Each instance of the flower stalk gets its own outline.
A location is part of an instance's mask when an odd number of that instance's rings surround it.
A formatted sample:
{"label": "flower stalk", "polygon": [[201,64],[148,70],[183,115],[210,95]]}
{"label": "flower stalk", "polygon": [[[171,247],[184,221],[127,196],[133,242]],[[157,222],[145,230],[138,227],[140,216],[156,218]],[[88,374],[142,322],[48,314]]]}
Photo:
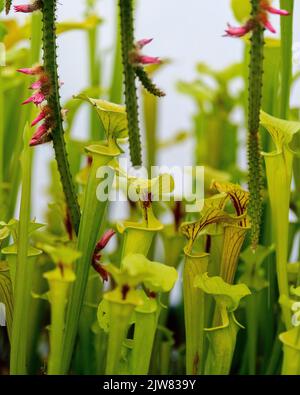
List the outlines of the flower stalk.
{"label": "flower stalk", "polygon": [[60,101],[59,87],[58,70],[56,48],[56,20],[55,16],[57,1],[55,0],[42,1],[43,29],[43,51],[44,67],[45,73],[49,79],[49,84],[51,88],[47,101],[52,113],[53,120],[51,134],[57,163],[66,200],[68,206],[73,227],[76,233],[78,233],[80,220],[80,211],[69,165],[64,136],[63,122]]}

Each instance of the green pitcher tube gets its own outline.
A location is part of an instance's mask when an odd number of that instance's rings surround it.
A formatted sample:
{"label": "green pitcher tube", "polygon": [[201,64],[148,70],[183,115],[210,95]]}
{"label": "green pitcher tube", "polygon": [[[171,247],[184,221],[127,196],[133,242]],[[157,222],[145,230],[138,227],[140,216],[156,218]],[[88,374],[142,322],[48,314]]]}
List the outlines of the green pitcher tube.
{"label": "green pitcher tube", "polygon": [[[108,146],[102,145],[91,145],[85,149],[92,158],[92,163],[86,188],[82,215],[79,230],[77,248],[82,254],[75,266],[75,273],[77,279],[71,289],[66,321],[66,328],[64,340],[63,369],[67,372],[70,364],[79,322],[80,314],[88,278],[92,255],[97,241],[98,233],[105,215],[108,202],[108,196],[112,186],[113,180],[114,170],[107,166],[112,159],[120,154],[119,148],[115,145]],[[102,180],[106,182],[106,198],[100,201],[98,195]],[[105,181],[103,174],[99,179],[99,169],[104,166],[108,167],[104,171],[108,170],[108,179]]]}
{"label": "green pitcher tube", "polygon": [[197,275],[207,272],[209,254],[203,253],[204,254],[194,255],[190,254],[185,247],[185,259],[183,273],[183,284],[184,310],[186,334],[186,371],[188,375],[194,375],[202,372],[203,364],[204,337],[205,317],[205,297],[204,293],[201,289],[194,287],[194,280]]}

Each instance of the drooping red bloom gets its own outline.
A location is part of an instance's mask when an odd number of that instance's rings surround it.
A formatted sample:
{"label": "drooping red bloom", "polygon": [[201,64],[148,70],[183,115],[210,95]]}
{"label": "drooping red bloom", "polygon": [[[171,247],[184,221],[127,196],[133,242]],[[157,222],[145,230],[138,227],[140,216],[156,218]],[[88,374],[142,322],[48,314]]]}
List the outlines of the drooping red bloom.
{"label": "drooping red bloom", "polygon": [[289,15],[289,12],[285,10],[277,9],[271,6],[269,1],[263,0],[260,3],[260,7],[266,11],[272,14],[278,15],[285,16]]}
{"label": "drooping red bloom", "polygon": [[251,31],[253,27],[253,23],[250,22],[250,21],[245,24],[245,25],[237,27],[234,27],[229,24],[228,23],[228,28],[225,30],[226,34],[226,36],[235,37],[240,38],[238,37],[242,37],[245,35],[250,31]]}
{"label": "drooping red bloom", "polygon": [[35,93],[27,99],[22,103],[23,105],[26,104],[33,102],[36,106],[37,105],[41,104],[46,98],[44,94],[40,91]]}
{"label": "drooping red bloom", "polygon": [[41,66],[40,65],[30,68],[23,68],[17,69],[17,71],[27,75],[39,75],[43,73],[44,72],[44,68]]}
{"label": "drooping red bloom", "polygon": [[153,40],[153,38],[149,38],[151,39],[142,39],[137,42],[136,46],[141,49],[145,46],[152,42]]}
{"label": "drooping red bloom", "polygon": [[30,89],[37,90],[37,92],[35,93],[30,97],[21,104],[27,104],[32,102],[37,105],[41,104],[45,99],[46,101],[48,94],[49,96],[50,88],[49,79],[48,77],[44,72],[43,68],[39,66],[36,67],[31,69],[19,69],[18,71],[28,75],[38,75],[39,79],[38,80],[31,84]]}
{"label": "drooping red bloom", "polygon": [[102,278],[103,282],[108,281],[109,275],[108,277],[108,273],[103,266],[99,262],[97,265],[93,265],[94,268],[100,276]]}
{"label": "drooping red bloom", "polygon": [[277,9],[271,6],[269,0],[260,0],[260,11],[256,19],[253,18],[248,20],[245,25],[238,27],[233,27],[229,25],[225,31],[227,36],[234,37],[242,37],[255,28],[258,23],[266,29],[273,33],[276,33],[276,30],[270,22],[268,17],[268,13],[283,16],[289,15],[289,12],[285,10]]}
{"label": "drooping red bloom", "polygon": [[30,141],[29,145],[32,146],[38,145],[44,142],[45,142],[43,138],[45,137],[48,131],[48,128],[46,124],[47,123],[43,123],[37,130],[32,137]]}
{"label": "drooping red bloom", "polygon": [[65,227],[70,240],[73,240],[73,228],[70,213],[68,207],[66,210],[66,215],[64,221]]}
{"label": "drooping red bloom", "polygon": [[95,270],[99,273],[103,281],[108,281],[108,274],[107,272],[101,264],[101,251],[103,250],[110,240],[115,233],[115,231],[111,229],[107,230],[96,245],[92,259],[92,265]]}
{"label": "drooping red bloom", "polygon": [[160,64],[161,62],[161,61],[158,57],[154,57],[142,55],[139,55],[137,58],[137,63],[144,64],[142,65],[156,64]]}
{"label": "drooping red bloom", "polygon": [[260,21],[263,26],[272,33],[276,33],[276,30],[271,23],[268,18],[268,15],[265,13],[261,13],[260,16]]}
{"label": "drooping red bloom", "polygon": [[151,39],[142,39],[136,42],[135,47],[131,54],[131,62],[134,64],[139,65],[160,64],[161,60],[157,57],[148,56],[141,53],[141,49],[153,41],[152,37]]}
{"label": "drooping red bloom", "polygon": [[27,75],[34,76],[38,76],[38,78],[35,82],[31,84],[30,89],[36,90],[36,92],[22,103],[23,104],[33,103],[38,106],[40,106],[41,111],[36,118],[32,121],[31,126],[37,125],[40,121],[45,120],[38,128],[32,137],[29,144],[31,146],[42,144],[51,140],[51,132],[55,125],[51,109],[48,104],[44,104],[44,101],[47,101],[51,90],[49,79],[42,66],[36,66],[31,68],[24,68],[17,70],[20,72]]}
{"label": "drooping red bloom", "polygon": [[110,229],[106,231],[98,242],[95,249],[96,249],[98,253],[101,250],[105,248],[105,247],[108,243],[112,237],[113,235],[114,237],[115,231],[112,229]]}
{"label": "drooping red bloom", "polygon": [[36,81],[30,85],[30,89],[34,90],[41,89],[42,85],[42,81],[40,80],[38,80]]}
{"label": "drooping red bloom", "polygon": [[14,6],[14,10],[17,12],[26,13],[30,13],[35,11],[41,8],[41,1],[39,0],[36,1],[30,4],[27,4]]}
{"label": "drooping red bloom", "polygon": [[50,113],[50,109],[46,106],[44,106],[41,111],[36,118],[32,121],[31,126],[35,126],[37,124],[42,120],[47,117]]}

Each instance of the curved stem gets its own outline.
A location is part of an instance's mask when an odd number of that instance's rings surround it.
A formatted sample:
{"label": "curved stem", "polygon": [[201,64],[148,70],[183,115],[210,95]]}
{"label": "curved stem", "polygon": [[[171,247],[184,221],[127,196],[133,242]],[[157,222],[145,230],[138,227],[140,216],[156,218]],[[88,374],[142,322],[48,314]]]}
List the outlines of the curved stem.
{"label": "curved stem", "polygon": [[44,68],[50,82],[51,90],[48,100],[48,104],[52,111],[55,122],[55,126],[52,131],[53,145],[63,188],[71,219],[75,232],[78,233],[80,218],[80,211],[69,165],[64,136],[64,132],[62,120],[60,101],[58,75],[57,71],[58,67],[57,63],[56,44],[56,29],[55,22],[56,0],[43,1],[42,9],[43,19],[43,39],[44,61]]}
{"label": "curved stem", "polygon": [[[248,155],[249,177],[248,183],[250,192],[249,213],[251,220],[251,236],[252,246],[255,248],[258,243],[260,230],[262,210],[262,189],[263,185],[262,172],[262,163],[259,134],[260,111],[261,107],[263,79],[264,39],[264,30],[259,23],[256,23],[252,34],[251,43],[249,73],[248,122]],[[259,0],[251,0],[252,10],[252,16],[253,20],[257,19],[258,14],[260,9],[259,4]]]}

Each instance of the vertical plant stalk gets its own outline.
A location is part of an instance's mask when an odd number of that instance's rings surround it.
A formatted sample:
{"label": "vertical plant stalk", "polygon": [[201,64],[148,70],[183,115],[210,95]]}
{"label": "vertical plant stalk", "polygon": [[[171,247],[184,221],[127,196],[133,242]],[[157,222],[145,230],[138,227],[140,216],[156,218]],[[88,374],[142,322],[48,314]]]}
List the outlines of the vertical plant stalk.
{"label": "vertical plant stalk", "polygon": [[159,312],[155,311],[150,313],[138,311],[138,308],[135,312],[136,319],[134,333],[134,345],[132,353],[132,374],[137,375],[146,375],[148,374],[153,347],[159,314]]}
{"label": "vertical plant stalk", "polygon": [[127,114],[129,137],[130,155],[133,166],[141,166],[142,162],[141,151],[141,146],[138,113],[138,107],[136,87],[136,80],[135,69],[131,62],[130,55],[134,48],[134,28],[133,9],[132,0],[119,0],[121,31],[122,56],[125,92],[125,101]]}
{"label": "vertical plant stalk", "polygon": [[208,332],[209,343],[210,345],[205,364],[205,375],[228,375],[230,372],[232,361],[233,356],[236,344],[236,339],[239,328],[231,313],[229,317],[228,324],[224,326],[220,326],[213,329]]}
{"label": "vertical plant stalk", "polygon": [[26,323],[29,313],[30,293],[27,296],[28,284],[30,283],[28,261],[27,263],[28,245],[29,241],[28,239],[30,216],[31,186],[31,169],[32,159],[29,146],[30,130],[27,123],[24,132],[24,150],[22,156],[22,161],[21,165],[22,171],[22,192],[20,210],[19,235],[18,244],[17,264],[14,295],[14,313],[12,331],[11,347],[10,366],[10,374],[26,374],[27,372],[27,333],[28,326]]}
{"label": "vertical plant stalk", "polygon": [[116,19],[117,21],[115,43],[115,50],[113,68],[111,79],[110,89],[109,94],[109,101],[114,103],[121,104],[122,100],[122,74],[123,76],[122,57],[121,39],[120,28],[120,21],[119,10],[116,6]]}
{"label": "vertical plant stalk", "polygon": [[300,375],[300,331],[299,327],[295,327],[288,331],[280,334],[279,337],[280,340],[283,344],[284,355],[281,374],[284,375]]}
{"label": "vertical plant stalk", "polygon": [[61,111],[59,89],[58,71],[56,48],[56,26],[55,24],[56,0],[44,0],[42,3],[43,25],[43,48],[44,68],[50,82],[51,90],[48,100],[48,104],[52,111],[55,125],[52,131],[53,145],[56,159],[66,200],[68,206],[73,227],[76,233],[78,233],[80,218],[80,208],[78,203],[76,194],[68,161],[68,155],[67,155]]}
{"label": "vertical plant stalk", "polygon": [[4,218],[5,212],[4,199],[5,195],[3,187],[4,187],[3,182],[4,184],[4,159],[3,161],[4,155],[4,102],[4,96],[2,78],[2,67],[0,67],[0,219],[3,220]]}
{"label": "vertical plant stalk", "polygon": [[185,315],[186,342],[186,373],[189,375],[203,374],[204,358],[204,339],[205,317],[205,295],[202,289],[194,287],[194,280],[196,276],[205,273],[207,270],[209,254],[195,255],[191,255],[185,248],[185,259],[183,275],[184,317]]}
{"label": "vertical plant stalk", "polygon": [[152,165],[153,167],[156,162],[157,150],[158,146],[157,141],[157,131],[158,109],[158,97],[154,96],[145,90],[143,93],[143,110],[145,130],[147,147],[147,165],[149,173]]}
{"label": "vertical plant stalk", "polygon": [[293,18],[294,0],[280,0],[280,8],[287,10],[290,14],[289,18],[280,18],[281,24],[281,93],[280,114],[280,118],[287,119],[289,110],[290,93],[292,73],[292,55],[293,33]]}
{"label": "vertical plant stalk", "polygon": [[110,375],[118,374],[118,368],[121,355],[122,345],[127,336],[127,332],[130,318],[134,310],[134,305],[127,303],[123,303],[110,302],[110,327],[108,345],[108,349],[106,369],[105,374]]}
{"label": "vertical plant stalk", "polygon": [[248,298],[247,298],[245,310],[246,314],[247,324],[247,352],[248,372],[251,376],[256,374],[257,352],[258,328],[257,322],[257,318],[258,294],[254,293]]}
{"label": "vertical plant stalk", "polygon": [[249,228],[240,226],[229,225],[225,226],[224,233],[224,245],[222,253],[220,269],[220,275],[228,284],[233,284],[237,268],[240,252],[246,235]]}
{"label": "vertical plant stalk", "polygon": [[64,332],[65,320],[65,309],[67,301],[67,294],[69,286],[68,282],[59,281],[58,280],[56,284],[54,279],[51,292],[52,301],[51,302],[51,316],[50,339],[50,352],[47,375],[55,375],[60,374],[60,363],[62,355],[63,336]]}
{"label": "vertical plant stalk", "polygon": [[[97,25],[87,31],[88,48],[89,70],[89,82],[91,87],[99,89],[101,82],[101,71],[102,67],[100,59],[98,55],[98,34],[99,32],[98,25]],[[96,141],[103,140],[105,135],[105,132],[102,125],[99,125],[98,117],[94,110],[91,107],[89,116],[90,118],[90,133],[89,135],[92,140]],[[95,5],[91,5],[87,11],[87,16],[95,14]]]}
{"label": "vertical plant stalk", "polygon": [[71,289],[67,310],[65,331],[63,348],[61,372],[66,374],[70,366],[78,328],[80,316],[88,280],[88,276],[93,254],[98,236],[99,230],[104,219],[108,201],[107,199],[102,201],[98,200],[99,194],[98,187],[101,187],[101,183],[107,181],[108,192],[111,190],[114,172],[111,168],[110,174],[102,175],[98,175],[98,170],[108,165],[110,160],[120,152],[113,153],[107,152],[103,154],[102,150],[103,146],[91,146],[86,149],[93,158],[85,194],[82,217],[78,238],[77,248],[82,254],[75,266],[76,280]]}
{"label": "vertical plant stalk", "polygon": [[[248,98],[248,158],[249,176],[248,183],[250,195],[250,199],[248,211],[251,219],[251,237],[252,247],[255,249],[259,241],[260,230],[262,211],[262,190],[263,186],[262,171],[262,160],[260,152],[259,119],[262,98],[263,72],[264,30],[259,23],[255,23],[252,34],[250,54]],[[257,19],[259,11],[259,0],[251,0],[252,10],[251,14],[253,19]]]}

